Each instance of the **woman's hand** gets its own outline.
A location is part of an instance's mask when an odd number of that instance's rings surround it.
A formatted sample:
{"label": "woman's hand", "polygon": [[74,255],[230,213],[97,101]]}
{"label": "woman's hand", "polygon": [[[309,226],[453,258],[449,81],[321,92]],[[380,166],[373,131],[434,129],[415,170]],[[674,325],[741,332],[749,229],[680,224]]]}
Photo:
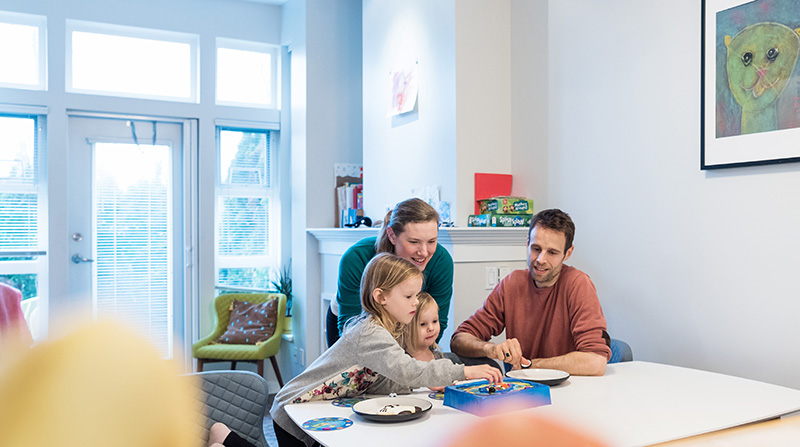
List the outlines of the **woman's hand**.
{"label": "woman's hand", "polygon": [[501,371],[497,368],[485,364],[483,365],[464,366],[465,378],[469,380],[476,379],[487,379],[491,383],[501,383],[503,379]]}

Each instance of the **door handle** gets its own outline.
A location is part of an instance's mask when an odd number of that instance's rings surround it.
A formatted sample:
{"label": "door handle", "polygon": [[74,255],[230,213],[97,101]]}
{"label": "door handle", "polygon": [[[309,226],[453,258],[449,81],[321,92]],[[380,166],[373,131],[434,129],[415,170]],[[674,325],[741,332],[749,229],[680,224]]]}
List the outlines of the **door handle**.
{"label": "door handle", "polygon": [[76,253],[76,254],[73,255],[71,259],[73,263],[77,264],[94,262],[94,259],[85,258],[80,255]]}

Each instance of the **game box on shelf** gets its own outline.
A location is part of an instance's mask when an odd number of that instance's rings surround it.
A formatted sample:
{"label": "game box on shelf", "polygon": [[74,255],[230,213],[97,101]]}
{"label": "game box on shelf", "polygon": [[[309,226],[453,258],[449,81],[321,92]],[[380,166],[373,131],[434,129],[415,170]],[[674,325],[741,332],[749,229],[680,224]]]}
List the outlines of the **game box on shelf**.
{"label": "game box on shelf", "polygon": [[469,227],[528,227],[533,216],[529,214],[480,214],[478,215],[469,215],[468,222]]}
{"label": "game box on shelf", "polygon": [[528,199],[521,197],[501,196],[503,197],[494,197],[478,201],[480,213],[483,214],[489,213],[498,214],[533,214],[533,200]]}

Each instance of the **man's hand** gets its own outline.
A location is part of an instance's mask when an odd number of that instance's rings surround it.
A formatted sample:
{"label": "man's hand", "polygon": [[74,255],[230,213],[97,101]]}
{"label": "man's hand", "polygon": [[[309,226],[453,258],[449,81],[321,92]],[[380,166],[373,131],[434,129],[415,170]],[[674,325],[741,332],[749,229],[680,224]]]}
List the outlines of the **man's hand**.
{"label": "man's hand", "polygon": [[499,344],[493,344],[489,343],[487,346],[487,357],[493,358],[512,365],[514,370],[520,369],[521,365],[530,366],[531,362],[530,360],[523,357],[519,341],[515,338],[511,338]]}
{"label": "man's hand", "polygon": [[521,364],[526,367],[530,366],[531,362],[522,356],[520,345],[517,339],[513,339],[507,340],[500,344],[496,344],[478,339],[474,335],[462,332],[454,335],[451,341],[451,350],[460,356],[475,358],[482,357],[486,357],[499,360],[513,365],[514,369],[519,369]]}

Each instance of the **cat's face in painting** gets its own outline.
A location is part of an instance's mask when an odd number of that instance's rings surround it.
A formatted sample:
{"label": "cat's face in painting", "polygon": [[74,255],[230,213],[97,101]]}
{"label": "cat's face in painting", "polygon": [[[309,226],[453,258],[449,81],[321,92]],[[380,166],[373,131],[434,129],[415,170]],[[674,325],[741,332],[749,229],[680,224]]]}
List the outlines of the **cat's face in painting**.
{"label": "cat's face in painting", "polygon": [[764,22],[748,26],[734,37],[724,36],[727,49],[727,69],[729,85],[735,99],[745,110],[760,110],[772,104],[784,90],[797,62],[800,51],[800,38],[798,31],[777,23]]}

